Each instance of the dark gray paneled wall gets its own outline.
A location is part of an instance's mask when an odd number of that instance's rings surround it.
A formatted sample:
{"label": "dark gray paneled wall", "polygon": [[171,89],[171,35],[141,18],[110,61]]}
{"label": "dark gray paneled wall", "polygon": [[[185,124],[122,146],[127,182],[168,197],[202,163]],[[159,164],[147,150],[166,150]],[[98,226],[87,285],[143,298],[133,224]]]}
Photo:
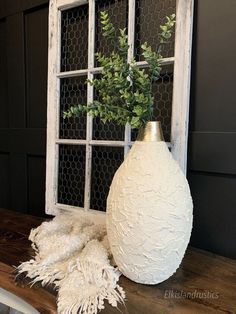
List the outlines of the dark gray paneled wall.
{"label": "dark gray paneled wall", "polygon": [[48,1],[42,0],[0,0],[0,116],[0,206],[11,209],[37,215],[44,215],[45,201],[45,170],[46,136],[47,72],[48,37]]}
{"label": "dark gray paneled wall", "polygon": [[188,176],[194,201],[194,226],[191,241],[192,245],[231,257],[236,258],[236,96],[236,41],[235,37],[236,29],[236,21],[235,17],[236,5],[236,0],[198,0],[195,4],[195,20],[193,44],[193,54],[190,117],[189,152],[188,159]]}
{"label": "dark gray paneled wall", "polygon": [[[188,176],[194,201],[194,225],[191,242],[193,245],[231,257],[236,257],[236,116],[236,58],[236,42],[235,38],[236,28],[236,0],[195,0],[195,22],[193,46],[193,63],[191,96]],[[41,215],[44,214],[46,117],[47,48],[47,0],[0,0],[0,160],[0,206]]]}

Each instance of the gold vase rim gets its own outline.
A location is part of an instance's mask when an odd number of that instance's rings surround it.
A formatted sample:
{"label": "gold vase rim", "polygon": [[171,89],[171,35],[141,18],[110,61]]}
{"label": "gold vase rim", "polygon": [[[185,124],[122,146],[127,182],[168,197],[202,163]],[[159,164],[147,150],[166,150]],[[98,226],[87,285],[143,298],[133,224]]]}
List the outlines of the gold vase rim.
{"label": "gold vase rim", "polygon": [[150,142],[159,142],[164,141],[164,138],[160,121],[149,121],[142,127],[139,130],[137,138],[137,141]]}

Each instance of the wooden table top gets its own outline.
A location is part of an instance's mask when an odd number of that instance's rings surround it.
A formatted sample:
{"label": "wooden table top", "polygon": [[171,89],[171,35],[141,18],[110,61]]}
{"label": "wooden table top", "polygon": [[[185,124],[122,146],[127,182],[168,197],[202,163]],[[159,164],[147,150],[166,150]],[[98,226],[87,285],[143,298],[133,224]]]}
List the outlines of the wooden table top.
{"label": "wooden table top", "polygon": [[[132,282],[125,277],[121,277],[120,284],[126,291],[127,298],[125,306],[120,305],[118,310],[113,308],[107,304],[105,309],[100,314],[116,314],[120,313],[129,314],[195,314],[236,313],[236,261],[194,248],[189,248],[180,267],[174,275],[163,283],[154,286],[142,285]],[[9,291],[23,299],[34,307],[42,314],[57,313],[56,306],[56,294],[50,289],[43,288],[38,284],[31,288],[22,279],[16,284],[14,280],[13,269],[12,265],[18,265],[22,261],[28,260],[33,253],[30,243],[27,239],[29,234],[30,229],[39,225],[43,219],[10,211],[0,208],[0,287]]]}

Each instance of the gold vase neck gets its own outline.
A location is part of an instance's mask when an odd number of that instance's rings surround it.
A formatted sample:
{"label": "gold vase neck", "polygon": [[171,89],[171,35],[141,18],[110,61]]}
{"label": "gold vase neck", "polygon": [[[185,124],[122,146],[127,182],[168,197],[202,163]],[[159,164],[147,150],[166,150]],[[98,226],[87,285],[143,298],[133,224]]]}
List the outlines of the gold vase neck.
{"label": "gold vase neck", "polygon": [[150,142],[159,142],[164,141],[164,138],[161,126],[161,122],[159,121],[149,121],[151,122],[147,122],[143,127],[142,126],[139,130],[137,138],[137,141]]}

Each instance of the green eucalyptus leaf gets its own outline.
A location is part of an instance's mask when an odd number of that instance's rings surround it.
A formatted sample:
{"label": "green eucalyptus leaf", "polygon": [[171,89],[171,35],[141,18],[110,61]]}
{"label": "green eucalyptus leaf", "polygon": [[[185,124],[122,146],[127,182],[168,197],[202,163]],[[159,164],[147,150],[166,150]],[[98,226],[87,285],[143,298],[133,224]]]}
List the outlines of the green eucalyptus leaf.
{"label": "green eucalyptus leaf", "polygon": [[139,68],[135,60],[133,58],[128,65],[127,60],[127,56],[129,47],[128,42],[127,29],[118,29],[118,36],[115,35],[116,31],[111,22],[107,11],[100,12],[100,20],[104,37],[109,40],[114,49],[108,57],[99,52],[95,54],[97,60],[102,68],[101,75],[91,80],[87,80],[87,83],[94,87],[98,95],[99,101],[95,100],[87,106],[87,104],[81,104],[72,107],[62,114],[64,119],[81,115],[82,112],[87,112],[94,117],[99,117],[103,123],[114,121],[119,124],[124,125],[128,123],[134,128],[138,128],[143,124],[150,119],[153,109],[152,83],[156,80],[160,78],[162,68],[161,63],[162,57],[161,52],[163,45],[169,42],[172,33],[172,29],[175,23],[175,15],[166,16],[166,23],[160,27],[160,44],[157,52],[153,51],[150,45],[145,41],[141,46],[142,52],[144,59],[148,64],[149,68],[145,70]]}

